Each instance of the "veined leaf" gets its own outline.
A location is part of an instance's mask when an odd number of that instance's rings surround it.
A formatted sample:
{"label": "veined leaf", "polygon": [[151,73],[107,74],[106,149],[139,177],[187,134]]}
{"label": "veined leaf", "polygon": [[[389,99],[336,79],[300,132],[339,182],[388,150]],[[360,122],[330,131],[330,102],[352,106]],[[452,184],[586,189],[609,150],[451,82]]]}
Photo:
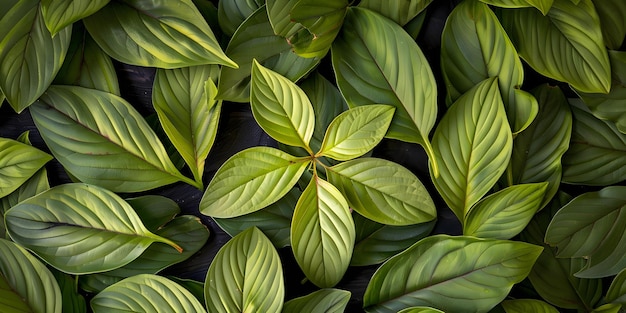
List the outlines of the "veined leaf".
{"label": "veined leaf", "polygon": [[[0,217],[4,218],[4,213],[9,209],[20,202],[49,189],[50,187],[48,180],[46,168],[42,168],[14,191],[5,197],[0,198]],[[0,238],[9,238],[3,221],[0,225]]]}
{"label": "veined leaf", "polygon": [[304,312],[311,313],[343,313],[351,296],[351,292],[343,290],[329,288],[315,291],[305,296],[293,299],[286,302],[281,312],[284,313],[300,313]]}
{"label": "veined leaf", "polygon": [[438,191],[459,220],[463,221],[470,208],[484,196],[493,186],[505,170],[510,159],[512,148],[512,135],[506,117],[496,78],[492,78],[482,82],[460,97],[448,110],[440,122],[433,136],[433,148],[440,171],[439,178],[431,172],[433,181]]}
{"label": "veined leaf", "polygon": [[513,300],[506,300],[501,303],[506,313],[524,313],[528,312],[541,313],[560,313],[556,308],[545,302],[539,300],[531,299],[517,299]]}
{"label": "veined leaf", "polygon": [[504,299],[514,284],[523,280],[529,273],[542,248],[527,243],[459,236],[436,235],[425,238],[408,249],[385,262],[374,274],[367,287],[364,297],[364,309],[369,312],[396,312],[402,309],[414,306],[428,306],[448,312],[464,312],[487,311]]}
{"label": "veined leaf", "polygon": [[594,309],[592,312],[593,313],[620,313],[621,311],[622,306],[621,304],[617,304],[609,303],[611,304],[606,304]]}
{"label": "veined leaf", "polygon": [[5,215],[7,230],[13,240],[32,251],[52,266],[67,273],[82,274],[107,271],[123,266],[136,258],[153,242],[163,242],[181,251],[179,246],[167,239],[149,232],[136,214],[128,204],[112,192],[96,186],[83,184],[68,184],[54,187],[22,202],[10,209]]}
{"label": "veined leaf", "polygon": [[77,290],[76,285],[75,277],[72,275],[66,274],[57,270],[53,270],[52,273],[56,280],[58,284],[61,291],[62,297],[62,307],[64,313],[87,313],[87,303],[83,295]]}
{"label": "veined leaf", "polygon": [[482,2],[491,5],[504,8],[519,8],[534,7],[540,11],[544,16],[548,13],[553,4],[554,0],[479,0]]}
{"label": "veined leaf", "polygon": [[[608,93],[611,82],[609,61],[602,37],[599,18],[591,0],[582,0],[577,4],[567,1],[555,1],[546,17],[533,8],[525,8],[504,10],[501,18],[503,25],[522,58],[536,71],[545,76],[568,83],[577,89],[586,92]],[[563,58],[563,54],[569,57]]]}
{"label": "veined leaf", "polygon": [[0,238],[0,310],[4,312],[43,312],[48,313],[61,312],[62,306],[62,299],[61,292],[57,283],[51,272],[36,258],[27,251],[15,243]]}
{"label": "veined leaf", "polygon": [[392,0],[386,1],[368,0],[364,0],[359,3],[360,7],[369,9],[378,13],[391,19],[401,26],[405,25],[419,14],[426,9],[426,7],[434,0]]}
{"label": "veined leaf", "polygon": [[204,292],[204,283],[191,279],[183,279],[172,276],[168,276],[168,280],[169,279],[177,283],[192,293],[201,303],[205,303]]}
{"label": "veined leaf", "polygon": [[26,144],[10,139],[4,138],[0,138],[0,198],[7,196],[16,190],[31,177],[49,161],[52,160],[52,156],[38,149]]}
{"label": "veined leaf", "polygon": [[52,35],[55,35],[64,28],[98,11],[110,2],[110,0],[41,0],[41,4],[43,16],[46,25]]}
{"label": "veined leaf", "polygon": [[586,267],[574,276],[582,278],[599,278],[614,275],[626,267],[626,258],[623,257],[626,252],[626,231],[623,226],[626,222],[626,186],[611,186],[596,192],[589,192],[577,197],[566,205],[555,215],[546,232],[545,242],[558,248],[557,257],[584,257],[588,259]]}
{"label": "veined leaf", "polygon": [[257,211],[275,202],[281,198],[295,185],[302,174],[311,163],[308,159],[297,158],[277,149],[268,147],[253,147],[240,152],[231,157],[220,167],[207,188],[200,202],[200,212],[211,217],[224,218],[236,217]]}
{"label": "veined leaf", "polygon": [[175,68],[206,64],[217,64],[237,68],[237,64],[227,57],[220,47],[212,31],[200,13],[191,0],[165,1],[160,2],[135,0],[124,0],[111,2],[98,11],[83,20],[88,31],[101,48],[108,54],[116,60],[133,65],[166,68]]}
{"label": "veined leaf", "polygon": [[607,302],[614,303],[618,303],[624,305],[626,304],[626,268],[616,275],[607,291],[605,298]]}
{"label": "veined leaf", "polygon": [[102,186],[113,191],[126,192],[134,192],[143,191],[166,185],[180,180],[194,185],[195,183],[181,174],[171,162],[162,144],[139,113],[125,100],[115,95],[100,91],[73,86],[53,86],[29,109],[32,117],[44,140],[58,161],[74,176],[83,182]]}
{"label": "veined leaf", "polygon": [[329,181],[339,189],[345,196],[351,207],[360,214],[376,222],[391,225],[408,225],[421,223],[433,220],[436,216],[436,209],[432,199],[424,186],[415,175],[405,168],[390,161],[374,158],[360,158],[333,166],[326,170]]}
{"label": "veined leaf", "polygon": [[153,231],[157,231],[166,224],[172,220],[182,211],[176,202],[166,197],[157,195],[145,195],[132,198],[126,198],[125,201],[132,207],[148,230]]}
{"label": "veined leaf", "polygon": [[626,2],[621,1],[603,0],[593,0],[593,3],[599,17],[604,41],[605,45],[610,49],[617,50],[621,47],[626,35],[626,20],[622,17],[626,15]]}
{"label": "veined leaf", "polygon": [[206,306],[209,312],[280,312],[283,305],[284,289],[283,272],[279,256],[271,242],[256,227],[252,227],[233,238],[220,249],[209,267],[205,282],[205,291]]}
{"label": "veined leaf", "polygon": [[407,308],[400,311],[397,312],[399,313],[444,313],[443,311],[436,309],[428,307],[410,307],[412,308]]}
{"label": "veined leaf", "polygon": [[263,0],[234,0],[230,1],[218,1],[218,22],[222,31],[231,38],[238,28],[247,18],[264,5],[265,1]]}
{"label": "veined leaf", "polygon": [[15,111],[19,113],[29,106],[44,93],[61,67],[67,51],[71,35],[71,28],[65,28],[53,37],[48,30],[44,22],[40,7],[40,0],[21,0],[1,5],[6,14],[0,17],[0,88]]}
{"label": "veined leaf", "polygon": [[354,222],[349,210],[348,204],[337,188],[324,180],[314,175],[312,180],[303,192],[295,208],[291,229],[291,244],[295,259],[309,280],[314,284],[322,288],[332,287],[340,281],[348,268],[354,247],[355,235]]}
{"label": "veined leaf", "polygon": [[95,313],[102,312],[164,312],[207,312],[202,305],[191,293],[181,286],[174,282],[166,278],[154,275],[147,274],[143,274],[128,278],[109,287],[96,295],[90,302],[91,307]]}

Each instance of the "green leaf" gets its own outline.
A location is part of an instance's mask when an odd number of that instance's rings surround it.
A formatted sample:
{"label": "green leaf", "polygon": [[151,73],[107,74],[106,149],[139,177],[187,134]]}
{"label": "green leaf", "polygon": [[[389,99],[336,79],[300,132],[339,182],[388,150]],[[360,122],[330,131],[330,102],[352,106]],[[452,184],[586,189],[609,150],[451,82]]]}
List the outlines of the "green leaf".
{"label": "green leaf", "polygon": [[219,45],[211,29],[191,0],[169,1],[159,1],[124,0],[113,1],[98,11],[83,20],[87,29],[99,46],[109,55],[120,62],[141,66],[165,68],[175,68],[206,64],[217,64],[237,68],[237,64],[226,56]]}
{"label": "green leaf", "polygon": [[176,202],[166,197],[157,195],[145,195],[136,197],[124,199],[130,205],[140,218],[148,230],[156,232],[167,223],[174,219],[175,216],[181,212],[180,208]]}
{"label": "green leaf", "polygon": [[147,274],[143,274],[126,279],[107,288],[95,296],[90,303],[92,309],[95,313],[102,312],[200,312],[206,312],[203,306],[191,293],[181,286],[174,282],[166,278],[154,275]]}
{"label": "green leaf", "polygon": [[592,313],[618,313],[622,312],[621,307],[622,309],[622,305],[620,304],[605,304],[593,310]]}
{"label": "green leaf", "polygon": [[447,90],[446,102],[450,104],[457,100],[460,96],[487,78],[498,77],[498,84],[505,108],[508,120],[514,133],[522,132],[532,121],[538,112],[537,102],[532,96],[519,89],[523,82],[524,77],[522,64],[515,48],[495,15],[487,5],[478,1],[465,1],[456,6],[448,18],[442,36],[442,42],[441,65]]}
{"label": "green leaf", "polygon": [[0,198],[7,196],[16,190],[45,165],[48,161],[52,160],[52,156],[38,149],[26,144],[10,139],[4,138],[0,138]]}
{"label": "green leaf", "polygon": [[62,306],[62,298],[61,291],[55,279],[50,271],[36,258],[20,246],[12,242],[0,238],[0,310],[3,312],[43,312],[50,313],[61,312]]}
{"label": "green leaf", "polygon": [[129,205],[115,194],[105,189],[96,186],[83,184],[68,184],[54,187],[22,202],[10,209],[5,215],[7,230],[13,240],[32,251],[52,266],[67,273],[84,274],[111,270],[122,266],[137,258],[152,242],[163,242],[181,251],[180,247],[171,241],[149,232]]}
{"label": "green leaf", "polygon": [[329,181],[343,193],[353,209],[369,219],[381,223],[391,225],[408,225],[426,222],[432,220],[436,217],[436,209],[432,199],[424,186],[418,178],[406,168],[387,160],[374,158],[360,158],[333,166],[326,170]]}
{"label": "green leaf", "polygon": [[626,20],[623,18],[626,14],[626,2],[621,1],[603,0],[593,0],[594,7],[595,7],[600,20],[604,42],[609,49],[617,50],[621,47],[626,35]]}
{"label": "green leaf", "polygon": [[626,222],[626,186],[610,186],[596,192],[589,192],[577,197],[566,205],[555,215],[546,232],[545,242],[558,248],[557,257],[585,257],[588,261],[586,267],[574,276],[582,278],[597,278],[615,275],[626,267],[626,258],[623,257],[626,252],[626,231],[623,226]]}
{"label": "green leaf", "polygon": [[[5,197],[0,198],[0,217],[4,218],[4,213],[12,207],[22,201],[38,194],[49,189],[50,187],[48,180],[46,168],[43,168],[38,171],[30,178],[14,191]],[[0,222],[0,238],[8,238],[4,222]]]}
{"label": "green leaf", "polygon": [[233,238],[220,249],[209,267],[205,282],[205,291],[206,306],[209,312],[279,312],[283,306],[284,290],[283,272],[279,256],[271,242],[256,228],[252,227]]}
{"label": "green leaf", "polygon": [[504,239],[509,239],[517,235],[523,230],[540,207],[547,187],[548,183],[544,182],[542,183],[524,184],[511,186],[486,197],[476,204],[470,211],[466,217],[463,227],[463,235],[472,236],[483,238]]}
{"label": "green leaf", "polygon": [[256,11],[237,29],[226,50],[227,55],[239,65],[239,69],[223,68],[219,80],[217,98],[235,102],[250,102],[250,78],[253,60],[281,75],[294,82],[300,79],[319,63],[320,58],[302,58],[291,51],[291,47],[282,37],[275,35],[268,18],[265,5]]}
{"label": "green leaf", "polygon": [[2,10],[6,12],[0,19],[0,86],[7,100],[16,112],[20,113],[44,93],[61,67],[67,51],[71,35],[71,28],[65,28],[53,37],[46,27],[40,8],[40,0],[24,0],[6,4],[2,3]]}
{"label": "green leaf", "polygon": [[544,15],[548,13],[554,2],[554,0],[479,0],[482,2],[491,5],[504,8],[522,8],[533,7],[537,9]]}
{"label": "green leaf", "polygon": [[52,35],[55,35],[64,28],[98,11],[110,2],[110,0],[57,0],[41,0],[42,13],[46,25]]}
{"label": "green leaf", "polygon": [[313,313],[343,313],[350,299],[351,292],[344,290],[328,288],[329,289],[321,289],[304,296],[287,301],[284,306],[281,312],[284,313],[300,313],[304,312]]}
{"label": "green leaf", "polygon": [[74,176],[82,182],[99,185],[113,191],[126,192],[144,191],[179,181],[195,184],[192,180],[182,175],[171,162],[162,144],[139,113],[125,100],[115,95],[100,91],[73,86],[53,86],[31,107],[30,112],[36,125],[48,147],[57,160]]}
{"label": "green leaf", "polygon": [[232,37],[240,25],[251,15],[258,9],[262,7],[265,2],[264,0],[234,0],[230,1],[218,1],[218,21],[221,29],[227,36]]}
{"label": "green leaf", "polygon": [[533,8],[524,8],[507,10],[503,10],[501,20],[503,25],[522,58],[535,70],[544,76],[569,83],[576,89],[587,92],[607,93],[610,88],[611,81],[609,61],[602,37],[599,18],[591,0],[582,0],[577,4],[567,1],[555,1],[546,17]]}
{"label": "green leaf", "polygon": [[614,184],[623,181],[626,176],[626,134],[622,133],[613,125],[594,117],[579,99],[569,100],[574,119],[570,147],[562,158],[563,172],[562,181],[566,183],[603,186]]}
{"label": "green leaf", "polygon": [[493,186],[505,170],[510,159],[512,148],[512,136],[500,95],[496,78],[491,78],[482,82],[460,97],[448,110],[440,122],[434,134],[432,141],[436,160],[439,165],[440,173],[438,177],[431,172],[431,176],[436,187],[440,194],[459,220],[463,221],[470,208],[484,196]]}
{"label": "green leaf", "polygon": [[215,97],[217,89],[214,83],[211,79],[212,73],[219,71],[217,66],[204,65],[175,69],[158,69],[155,78],[152,95],[152,102],[165,132],[190,169],[197,184],[202,186],[202,178],[204,171],[205,161],[214,142],[216,136],[221,108],[221,102],[216,102]]}
{"label": "green leaf", "polygon": [[378,264],[383,262],[394,255],[401,252],[423,238],[430,234],[435,225],[435,221],[412,225],[400,226],[393,226],[381,224],[370,220],[354,212],[353,217],[355,223],[356,235],[356,241],[350,265],[353,266],[364,266]]}
{"label": "green leaf", "polygon": [[205,215],[218,218],[229,218],[239,216],[257,211],[275,202],[284,196],[296,183],[302,174],[310,164],[310,160],[294,157],[277,149],[268,147],[253,147],[237,153],[229,159],[220,167],[207,188],[200,202],[200,212]]}
{"label": "green leaf", "polygon": [[85,299],[83,295],[77,291],[76,280],[74,276],[63,273],[55,269],[52,273],[57,281],[62,294],[63,312],[66,313],[87,313],[87,304]]}
{"label": "green leaf", "polygon": [[191,279],[183,279],[171,276],[168,276],[168,280],[169,279],[177,283],[192,293],[201,303],[205,303],[204,292],[204,283]]}
{"label": "green leaf", "polygon": [[389,18],[398,24],[404,26],[426,9],[426,7],[434,0],[392,0],[386,1],[364,0],[359,3],[359,7],[369,9]]}
{"label": "green leaf", "polygon": [[444,313],[443,311],[436,309],[428,307],[412,307],[408,308],[398,311],[398,313]]}
{"label": "green leaf", "polygon": [[464,312],[487,311],[504,299],[514,284],[523,280],[529,273],[542,248],[527,243],[459,236],[436,235],[425,238],[408,249],[385,262],[374,274],[367,287],[364,297],[364,309],[369,312],[396,312],[402,309],[414,306],[428,306],[448,312]]}
{"label": "green leaf", "polygon": [[626,268],[617,274],[613,279],[609,288],[607,291],[605,298],[606,301],[611,303],[626,304]]}
{"label": "green leaf", "polygon": [[[332,61],[339,89],[351,107],[372,104],[388,104],[396,107],[394,119],[386,137],[422,144],[433,161],[428,135],[435,123],[437,115],[437,90],[433,74],[425,57],[413,39],[398,25],[376,13],[365,9],[351,7],[348,11],[344,25],[332,48]],[[401,45],[403,49],[389,49]]]}
{"label": "green leaf", "polygon": [[354,222],[350,213],[348,204],[337,188],[315,175],[303,192],[296,206],[291,227],[291,244],[295,259],[304,273],[311,282],[321,288],[326,288],[334,286],[341,280],[349,265],[355,241],[355,231]]}
{"label": "green leaf", "polygon": [[507,300],[502,302],[502,305],[506,313],[523,313],[527,312],[542,313],[558,313],[559,311],[548,303],[539,300],[531,299],[517,299],[515,300]]}

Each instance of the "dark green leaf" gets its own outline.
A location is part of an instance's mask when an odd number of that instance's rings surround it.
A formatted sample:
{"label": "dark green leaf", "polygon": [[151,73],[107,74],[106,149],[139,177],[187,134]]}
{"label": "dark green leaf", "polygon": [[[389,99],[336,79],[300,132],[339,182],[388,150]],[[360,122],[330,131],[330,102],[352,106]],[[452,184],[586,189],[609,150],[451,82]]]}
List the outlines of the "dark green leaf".
{"label": "dark green leaf", "polygon": [[419,14],[426,9],[426,7],[434,0],[390,0],[386,1],[370,0],[364,0],[359,3],[360,7],[366,8],[379,13],[391,19],[403,27],[405,25]]}
{"label": "dark green leaf", "polygon": [[616,276],[613,280],[606,294],[605,301],[613,303],[618,303],[626,306],[626,268],[616,275]]}
{"label": "dark green leaf", "polygon": [[167,197],[156,195],[146,195],[137,197],[124,199],[132,207],[148,230],[155,232],[173,219],[176,215],[180,213],[180,208],[177,203]]}
{"label": "dark green leaf", "polygon": [[502,305],[506,313],[524,313],[528,312],[539,313],[559,313],[559,311],[548,303],[539,300],[531,299],[516,299],[514,300],[507,300],[502,302]]}
{"label": "dark green leaf", "polygon": [[227,36],[232,37],[240,25],[251,15],[258,9],[262,7],[265,2],[264,0],[232,0],[228,1],[218,1],[218,21],[221,28]]}
{"label": "dark green leaf", "polygon": [[[548,13],[554,2],[554,0],[480,0],[480,1],[490,5],[506,8],[519,8],[534,7],[540,11],[544,16]],[[579,0],[572,0],[577,1]]]}
{"label": "dark green leaf", "polygon": [[330,289],[322,289],[311,293],[305,296],[293,299],[286,302],[281,312],[284,313],[301,313],[305,312],[310,313],[340,313],[344,312],[350,298],[351,294],[349,291],[328,288]]}
{"label": "dark green leaf", "polygon": [[626,19],[623,17],[626,16],[626,2],[622,1],[604,0],[593,0],[593,3],[597,11],[601,25],[604,42],[609,49],[617,50],[621,47],[626,35]]}
{"label": "dark green leaf", "polygon": [[57,281],[61,291],[62,295],[63,313],[87,313],[87,304],[85,299],[83,295],[78,292],[77,287],[76,281],[76,277],[54,270],[52,273]]}

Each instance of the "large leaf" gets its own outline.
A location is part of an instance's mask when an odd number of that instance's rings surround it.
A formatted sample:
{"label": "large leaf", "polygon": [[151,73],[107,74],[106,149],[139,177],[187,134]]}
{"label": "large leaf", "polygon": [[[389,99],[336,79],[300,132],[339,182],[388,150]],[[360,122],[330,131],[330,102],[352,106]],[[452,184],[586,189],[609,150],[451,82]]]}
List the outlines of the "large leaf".
{"label": "large leaf", "polygon": [[263,0],[234,0],[230,1],[218,1],[218,21],[221,29],[227,36],[232,37],[240,25],[251,15],[266,2]]}
{"label": "large leaf", "polygon": [[188,165],[197,183],[201,186],[205,162],[216,136],[221,107],[221,103],[215,100],[217,89],[210,77],[219,70],[217,66],[204,65],[175,69],[159,69],[156,74],[152,94],[152,102],[166,134]]}
{"label": "large leaf", "polygon": [[539,11],[533,8],[508,9],[502,12],[502,23],[517,48],[520,55],[536,71],[545,76],[569,83],[576,89],[587,92],[607,93],[610,88],[611,81],[609,61],[602,37],[599,18],[591,0],[581,0],[577,5],[569,1],[555,1],[546,16],[542,15]]}
{"label": "large leaf", "polygon": [[0,138],[0,198],[7,196],[17,189],[30,178],[49,161],[52,160],[52,156],[38,149],[31,146],[12,139]]}
{"label": "large leaf", "polygon": [[62,299],[61,292],[57,283],[51,272],[36,258],[27,251],[15,243],[0,238],[0,311],[5,312],[41,312],[50,313],[61,312],[62,306]]}
{"label": "large leaf", "polygon": [[283,306],[284,290],[283,272],[279,256],[271,242],[257,228],[252,227],[236,236],[223,246],[217,254],[209,267],[205,282],[205,292],[206,306],[209,312],[279,312]]}
{"label": "large leaf", "polygon": [[626,15],[626,2],[621,1],[603,0],[592,0],[600,20],[604,42],[609,49],[617,50],[621,47],[626,35],[626,19],[622,18]]}
{"label": "large leaf", "polygon": [[345,196],[352,208],[367,218],[380,223],[391,225],[408,225],[421,223],[433,220],[436,216],[436,209],[432,199],[424,186],[418,178],[406,168],[390,161],[374,158],[360,158],[327,168],[327,174],[329,181],[339,189]]}
{"label": "large leaf", "polygon": [[277,149],[266,147],[253,147],[240,152],[231,157],[220,167],[207,188],[200,202],[200,212],[211,217],[226,218],[239,216],[257,211],[275,202],[281,198],[295,185],[302,174],[310,164],[310,160],[294,157]]}
{"label": "large leaf", "polygon": [[520,282],[527,276],[537,258],[541,252],[542,248],[527,243],[459,236],[436,235],[423,239],[408,249],[385,262],[374,274],[367,287],[364,297],[364,306],[367,312],[396,312],[402,309],[414,306],[428,306],[448,312],[468,312],[487,311],[496,305],[506,297],[513,284]]}
{"label": "large leaf", "polygon": [[[350,106],[374,104],[387,104],[396,106],[395,117],[386,137],[422,144],[432,159],[432,154],[428,136],[437,118],[437,90],[433,74],[427,61],[417,44],[400,26],[378,14],[365,9],[351,7],[348,11],[344,25],[332,48],[332,62],[339,88]],[[402,46],[402,49],[389,48]]]}
{"label": "large leaf", "polygon": [[626,267],[626,258],[623,257],[626,252],[626,229],[622,226],[626,225],[626,186],[611,186],[596,192],[589,192],[577,197],[565,206],[555,215],[546,232],[545,242],[558,248],[557,257],[585,257],[588,261],[586,267],[574,276],[583,278],[594,278],[610,276],[616,274]]}
{"label": "large leaf", "polygon": [[518,88],[523,84],[523,67],[515,48],[494,14],[487,5],[478,1],[464,1],[455,7],[448,18],[442,36],[442,42],[441,65],[447,90],[446,103],[451,104],[463,94],[485,79],[492,77],[498,77],[498,83],[505,107],[508,119],[514,133],[522,131],[532,122],[538,112],[537,103],[533,97]]}
{"label": "large leaf", "polygon": [[311,293],[305,296],[293,299],[286,302],[281,312],[284,313],[300,313],[304,312],[311,313],[343,313],[350,299],[351,293],[348,291],[330,288],[328,289],[322,289]]}
{"label": "large leaf", "polygon": [[67,184],[52,188],[20,203],[5,213],[7,230],[13,240],[32,251],[51,265],[67,273],[84,274],[111,270],[122,266],[137,258],[152,242],[160,242],[168,244],[180,251],[180,247],[168,239],[156,235],[147,230],[130,205],[113,193],[97,186],[82,184]]}
{"label": "large leaf", "polygon": [[156,313],[161,312],[207,312],[202,305],[191,293],[181,286],[174,282],[166,278],[154,275],[147,274],[143,274],[126,279],[107,288],[95,296],[90,303],[92,309],[95,313],[102,312],[152,312]]}
{"label": "large leaf", "polygon": [[359,3],[359,7],[367,8],[391,19],[403,27],[419,14],[426,9],[426,7],[434,0],[392,0],[386,1],[368,0],[364,0]]}
{"label": "large leaf", "polygon": [[192,184],[196,183],[181,174],[171,162],[162,144],[143,118],[127,101],[115,95],[82,87],[68,86],[52,86],[30,109],[32,117],[44,140],[58,161],[74,176],[83,182],[102,186],[113,191],[128,192],[144,191],[169,184],[180,180]]}
{"label": "large leaf", "polygon": [[519,8],[534,7],[539,10],[540,10],[543,15],[545,15],[548,13],[554,2],[554,0],[480,0],[480,1],[490,5],[506,8]]}
{"label": "large leaf", "polygon": [[411,308],[407,308],[400,311],[397,312],[399,313],[444,313],[443,311],[436,309],[428,307],[409,307]]}
{"label": "large leaf", "polygon": [[512,147],[512,135],[505,113],[497,83],[497,79],[493,78],[484,81],[473,88],[462,96],[451,106],[442,119],[433,136],[433,148],[440,171],[439,178],[430,172],[435,185],[440,194],[459,220],[463,221],[470,208],[484,196],[497,181],[505,170],[510,159]]}
{"label": "large leaf", "polygon": [[523,230],[540,207],[547,187],[548,183],[544,182],[543,183],[525,184],[515,185],[499,191],[483,199],[474,206],[466,217],[463,227],[463,234],[482,238],[505,239],[509,239],[515,236]]}
{"label": "large leaf", "polygon": [[206,64],[218,64],[236,68],[237,64],[226,56],[219,45],[211,29],[191,0],[163,1],[120,0],[113,1],[98,11],[83,20],[86,27],[94,39],[106,53],[115,59],[122,62],[135,65],[165,68],[174,68]]}
{"label": "large leaf", "polygon": [[597,119],[578,99],[570,100],[574,120],[570,146],[562,158],[563,172],[562,181],[566,183],[603,186],[609,185],[623,181],[626,176],[626,134],[622,133],[611,123]]}
{"label": "large leaf", "polygon": [[71,35],[71,28],[65,28],[53,37],[46,27],[40,8],[40,0],[19,0],[21,1],[3,2],[0,6],[6,14],[0,17],[0,88],[15,111],[19,113],[38,99],[48,87],[61,67],[67,51]]}
{"label": "large leaf", "polygon": [[47,27],[53,36],[55,35],[64,28],[96,12],[109,3],[111,0],[41,0],[42,13]]}
{"label": "large leaf", "polygon": [[[9,209],[18,203],[50,188],[47,175],[47,170],[44,168],[38,171],[30,178],[14,191],[8,195],[0,199],[0,216],[4,218],[4,213]],[[0,222],[0,238],[8,238],[8,234],[6,232],[5,224]]]}
{"label": "large leaf", "polygon": [[623,305],[626,304],[626,268],[616,275],[616,276],[611,283],[610,287],[607,291],[605,298],[607,302],[615,303],[619,303]]}
{"label": "large leaf", "polygon": [[345,273],[349,265],[355,241],[355,227],[347,202],[341,194],[333,185],[314,175],[312,180],[303,192],[295,208],[291,229],[291,243],[295,259],[309,280],[314,284],[322,288],[332,287],[338,283]]}
{"label": "large leaf", "polygon": [[507,300],[502,302],[502,305],[506,313],[523,313],[527,312],[542,313],[557,313],[559,312],[556,308],[545,302],[539,300],[531,299],[517,299],[513,300]]}

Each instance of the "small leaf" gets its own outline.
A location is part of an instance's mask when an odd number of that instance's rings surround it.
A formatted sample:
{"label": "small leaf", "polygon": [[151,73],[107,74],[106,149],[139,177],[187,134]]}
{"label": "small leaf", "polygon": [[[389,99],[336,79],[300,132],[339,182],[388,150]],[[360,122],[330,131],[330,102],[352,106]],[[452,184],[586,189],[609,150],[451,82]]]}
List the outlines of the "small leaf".
{"label": "small leaf", "polygon": [[283,272],[279,256],[271,242],[256,228],[252,227],[233,238],[220,249],[209,267],[205,282],[205,291],[206,306],[209,312],[280,312],[283,305],[284,289]]}
{"label": "small leaf", "polygon": [[174,219],[175,216],[179,214],[181,210],[177,203],[167,197],[156,195],[146,195],[137,197],[124,199],[132,207],[148,230],[156,232],[167,223]]}
{"label": "small leaf", "polygon": [[621,47],[626,35],[626,20],[623,18],[626,14],[626,2],[621,1],[603,0],[593,0],[593,4],[597,11],[601,25],[604,42],[609,49],[617,50]]}
{"label": "small leaf", "polygon": [[350,299],[351,292],[338,289],[327,288],[315,291],[305,296],[293,299],[286,302],[281,312],[284,313],[300,313],[304,312],[311,313],[343,313]]}
{"label": "small leaf", "polygon": [[251,15],[258,9],[262,7],[265,2],[264,0],[234,0],[230,1],[218,1],[218,21],[221,29],[227,36],[232,37],[240,25]]}
{"label": "small leaf", "polygon": [[433,0],[392,0],[386,1],[364,0],[359,3],[359,7],[366,8],[376,12],[391,19],[398,24],[402,26],[406,25],[410,21],[424,11],[429,4],[433,2]]}
{"label": "small leaf", "polygon": [[95,296],[90,303],[92,309],[95,313],[102,312],[174,312],[207,312],[202,305],[191,293],[181,286],[166,278],[154,275],[147,274],[143,274],[128,278],[107,288]]}
{"label": "small leaf", "polygon": [[502,302],[502,305],[506,313],[523,313],[527,312],[542,313],[558,313],[559,311],[555,308],[547,303],[539,300],[529,299],[518,299],[514,300],[507,300]]}
{"label": "small leaf", "polygon": [[64,28],[96,12],[108,4],[110,0],[96,0],[86,1],[64,0],[41,0],[42,13],[47,27],[52,35],[55,35]]}
{"label": "small leaf", "polygon": [[554,2],[554,0],[479,0],[482,2],[491,5],[504,8],[521,8],[534,7],[540,11],[544,16],[548,13]]}
{"label": "small leaf", "polygon": [[310,164],[309,160],[294,157],[277,149],[268,147],[253,147],[237,153],[229,159],[220,167],[207,188],[200,202],[200,212],[205,215],[220,218],[229,218],[239,216],[257,211],[275,202],[284,196],[296,183],[302,174]]}
{"label": "small leaf", "polygon": [[13,207],[5,215],[7,230],[13,240],[32,251],[52,266],[67,273],[84,274],[111,270],[122,266],[137,258],[152,242],[164,242],[180,251],[180,247],[171,241],[149,232],[129,205],[115,194],[105,189],[95,186],[83,184],[67,184],[54,187]]}
{"label": "small leaf", "polygon": [[0,198],[7,196],[16,190],[48,162],[53,159],[50,155],[38,149],[26,144],[10,139],[4,138],[0,138]]}
{"label": "small leaf", "polygon": [[609,288],[607,291],[605,298],[606,302],[615,303],[626,305],[626,268],[617,274],[613,279]]}
{"label": "small leaf", "polygon": [[390,161],[374,158],[361,158],[341,163],[327,169],[328,180],[343,193],[353,209],[371,220],[388,225],[408,225],[426,222],[435,219],[436,211],[433,201],[425,187],[417,177],[407,169]]}

